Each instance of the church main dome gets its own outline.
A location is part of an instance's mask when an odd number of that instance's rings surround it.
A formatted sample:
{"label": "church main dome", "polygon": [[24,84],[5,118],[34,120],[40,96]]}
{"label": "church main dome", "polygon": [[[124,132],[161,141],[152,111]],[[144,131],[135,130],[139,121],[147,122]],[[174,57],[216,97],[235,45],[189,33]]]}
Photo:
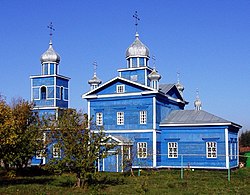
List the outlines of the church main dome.
{"label": "church main dome", "polygon": [[60,61],[60,57],[58,53],[53,49],[52,45],[52,41],[50,41],[48,50],[42,54],[40,59],[41,63],[48,62],[54,62],[59,63]]}
{"label": "church main dome", "polygon": [[136,38],[135,40],[126,51],[126,58],[133,57],[148,57],[149,59],[149,50],[139,39],[139,35],[140,34],[136,33]]}

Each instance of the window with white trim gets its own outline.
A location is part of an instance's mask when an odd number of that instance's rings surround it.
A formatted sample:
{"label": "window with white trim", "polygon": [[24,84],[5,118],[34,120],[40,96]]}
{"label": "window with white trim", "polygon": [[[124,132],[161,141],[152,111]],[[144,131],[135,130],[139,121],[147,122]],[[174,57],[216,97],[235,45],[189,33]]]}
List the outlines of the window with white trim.
{"label": "window with white trim", "polygon": [[97,112],[96,115],[96,125],[98,126],[102,126],[103,124],[103,113],[101,112]]}
{"label": "window with white trim", "polygon": [[117,125],[124,125],[124,112],[117,112]]}
{"label": "window with white trim", "polygon": [[209,158],[217,158],[217,142],[206,142],[206,157]]}
{"label": "window with white trim", "polygon": [[46,95],[47,91],[47,90],[45,86],[42,86],[40,90],[41,90],[41,94],[40,97],[42,98],[39,98],[43,100],[47,98],[47,93]]}
{"label": "window with white trim", "polygon": [[117,85],[116,88],[117,93],[124,93],[125,91],[125,85]]}
{"label": "window with white trim", "polygon": [[168,158],[178,158],[178,143],[176,142],[168,142]]}
{"label": "window with white trim", "polygon": [[53,144],[52,152],[53,158],[60,158],[61,154],[61,151],[59,146],[57,145],[59,144]]}
{"label": "window with white trim", "polygon": [[43,157],[43,150],[40,150],[36,151],[36,159],[42,159]]}
{"label": "window with white trim", "polygon": [[147,142],[138,142],[137,145],[137,157],[140,158],[147,158]]}
{"label": "window with white trim", "polygon": [[141,111],[140,112],[140,124],[147,124],[147,111],[145,110]]}

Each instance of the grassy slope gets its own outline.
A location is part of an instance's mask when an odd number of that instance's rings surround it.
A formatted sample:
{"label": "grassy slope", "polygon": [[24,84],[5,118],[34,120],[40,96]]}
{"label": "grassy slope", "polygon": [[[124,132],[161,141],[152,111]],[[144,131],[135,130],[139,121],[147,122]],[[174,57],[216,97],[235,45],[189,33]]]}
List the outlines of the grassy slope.
{"label": "grassy slope", "polygon": [[227,171],[213,171],[195,170],[194,172],[190,171],[185,171],[183,180],[180,179],[180,170],[144,171],[142,171],[141,176],[132,177],[124,175],[120,173],[100,173],[99,181],[94,184],[87,189],[78,189],[73,187],[75,179],[73,175],[51,176],[29,177],[24,177],[12,179],[8,179],[4,177],[0,177],[0,194],[52,194],[106,194],[184,194],[250,194],[250,169],[245,168],[238,170],[232,171],[231,176],[231,181],[228,183],[227,176]]}

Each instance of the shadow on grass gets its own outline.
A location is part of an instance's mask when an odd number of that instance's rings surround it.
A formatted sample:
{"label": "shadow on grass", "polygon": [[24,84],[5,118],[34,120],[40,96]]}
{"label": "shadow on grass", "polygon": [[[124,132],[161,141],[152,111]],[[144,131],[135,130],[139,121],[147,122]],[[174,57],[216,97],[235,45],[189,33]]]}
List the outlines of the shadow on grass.
{"label": "shadow on grass", "polygon": [[2,177],[4,178],[0,178],[0,187],[5,187],[11,185],[30,184],[39,184],[44,185],[42,184],[47,184],[53,181],[54,179],[46,177],[42,178],[34,178],[30,177],[29,179],[29,177],[21,178],[8,178]]}

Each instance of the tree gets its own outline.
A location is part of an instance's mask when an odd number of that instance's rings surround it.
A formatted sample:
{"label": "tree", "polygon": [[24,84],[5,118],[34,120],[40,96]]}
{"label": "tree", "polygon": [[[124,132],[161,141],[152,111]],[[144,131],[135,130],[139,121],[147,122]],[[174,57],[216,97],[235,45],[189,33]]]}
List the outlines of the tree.
{"label": "tree", "polygon": [[246,131],[244,132],[240,135],[239,141],[240,143],[240,146],[245,147],[250,147],[250,131]]}
{"label": "tree", "polygon": [[68,171],[72,172],[76,174],[77,181],[76,185],[77,187],[84,186],[91,182],[95,175],[96,165],[98,158],[106,158],[108,150],[115,146],[109,142],[102,130],[95,132],[91,131],[88,127],[89,122],[86,115],[82,114],[82,113],[72,109],[68,109],[63,112],[61,116],[56,120],[51,121],[49,127],[50,143],[56,143],[56,147],[60,148],[61,152],[61,158],[51,159],[47,166],[50,168],[57,169],[64,171]]}
{"label": "tree", "polygon": [[0,132],[1,136],[0,141],[0,158],[4,164],[5,168],[8,170],[11,165],[20,169],[27,166],[29,161],[35,154],[37,150],[41,149],[42,145],[41,141],[43,134],[39,125],[39,121],[38,117],[32,110],[33,106],[29,102],[22,99],[13,99],[11,105],[7,104],[4,98],[0,97]]}

